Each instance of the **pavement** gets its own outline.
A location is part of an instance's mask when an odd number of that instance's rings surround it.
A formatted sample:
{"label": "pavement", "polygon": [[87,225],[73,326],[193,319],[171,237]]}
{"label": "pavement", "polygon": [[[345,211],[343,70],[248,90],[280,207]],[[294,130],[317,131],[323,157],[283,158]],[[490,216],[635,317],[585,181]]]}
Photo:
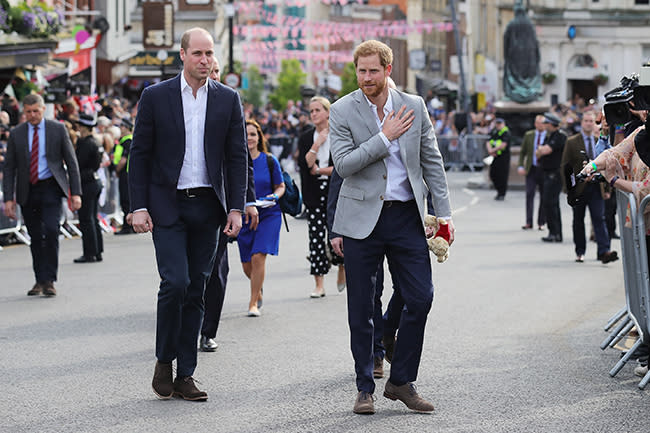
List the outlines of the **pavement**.
{"label": "pavement", "polygon": [[[313,284],[307,260],[306,221],[289,218],[290,232],[282,231],[279,257],[268,258],[262,318],[245,317],[249,290],[239,262],[236,244],[229,247],[231,271],[216,353],[199,353],[196,377],[209,395],[208,402],[158,401],[150,388],[154,364],[155,305],[158,281],[150,235],[106,236],[103,263],[72,264],[81,251],[80,239],[62,240],[57,298],[26,297],[33,282],[30,253],[26,246],[11,246],[0,252],[0,387],[5,390],[0,408],[0,432],[486,432],[647,432],[648,414],[646,392],[638,389],[631,362],[613,379],[608,374],[621,352],[599,349],[606,321],[625,304],[621,261],[604,265],[597,261],[595,243],[589,243],[585,264],[574,263],[570,208],[562,201],[565,243],[548,245],[539,240],[546,232],[524,231],[524,191],[510,191],[504,202],[495,202],[493,191],[466,188],[474,173],[450,172],[449,179],[457,237],[446,263],[433,263],[435,294],[417,383],[421,394],[436,405],[434,414],[414,414],[402,404],[382,397],[385,379],[377,380],[375,416],[362,416],[351,413],[356,392],[346,317],[346,295],[337,293],[335,271],[326,276],[326,298],[309,299]],[[388,272],[384,300],[391,296]],[[612,247],[621,252],[616,240]]]}

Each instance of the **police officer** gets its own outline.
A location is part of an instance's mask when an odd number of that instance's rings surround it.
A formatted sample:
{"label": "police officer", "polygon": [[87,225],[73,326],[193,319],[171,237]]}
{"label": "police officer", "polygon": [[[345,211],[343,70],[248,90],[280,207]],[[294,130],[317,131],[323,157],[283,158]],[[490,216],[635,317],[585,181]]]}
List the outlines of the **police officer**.
{"label": "police officer", "polygon": [[495,122],[495,127],[490,134],[490,139],[486,143],[486,148],[489,155],[494,158],[490,166],[489,176],[497,192],[494,200],[502,201],[504,200],[507,188],[510,165],[510,149],[509,145],[511,140],[511,134],[503,118],[497,118]]}
{"label": "police officer", "polygon": [[546,139],[543,145],[539,146],[536,154],[543,170],[544,188],[543,203],[549,231],[548,236],[541,239],[545,242],[562,242],[562,229],[561,216],[559,204],[559,197],[562,187],[560,168],[563,151],[567,138],[567,136],[559,130],[560,119],[553,114],[548,112],[544,114],[544,121],[547,131]]}
{"label": "police officer", "polygon": [[[129,119],[125,118],[121,120],[120,129],[121,137],[115,147],[113,155],[113,163],[119,182],[120,205],[125,215],[130,211],[130,206],[128,184],[128,160],[132,139],[133,124]],[[131,225],[127,223],[125,217],[121,230],[114,234],[120,235],[135,233]]]}

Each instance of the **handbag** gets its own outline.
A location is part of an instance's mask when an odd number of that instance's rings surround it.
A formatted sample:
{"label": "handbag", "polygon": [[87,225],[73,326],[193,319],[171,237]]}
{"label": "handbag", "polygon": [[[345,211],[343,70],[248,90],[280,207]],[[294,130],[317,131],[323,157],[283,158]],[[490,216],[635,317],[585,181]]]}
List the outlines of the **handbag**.
{"label": "handbag", "polygon": [[[286,171],[282,170],[282,175],[285,186],[285,193],[279,198],[278,203],[280,206],[285,224],[286,230],[289,231],[288,224],[286,217],[286,213],[294,217],[302,213],[302,196],[300,190],[293,179]],[[272,175],[274,167],[273,157],[267,153],[267,164],[268,166],[271,186],[273,186],[273,182]]]}

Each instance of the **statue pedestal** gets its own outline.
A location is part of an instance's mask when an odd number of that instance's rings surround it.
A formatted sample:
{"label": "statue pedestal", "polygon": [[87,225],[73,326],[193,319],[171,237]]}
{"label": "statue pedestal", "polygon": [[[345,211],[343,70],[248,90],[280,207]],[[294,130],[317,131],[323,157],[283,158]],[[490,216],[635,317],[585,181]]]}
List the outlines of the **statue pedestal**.
{"label": "statue pedestal", "polygon": [[527,113],[542,114],[550,109],[550,105],[548,103],[541,101],[534,101],[529,103],[523,104],[508,100],[503,100],[493,103],[497,113]]}

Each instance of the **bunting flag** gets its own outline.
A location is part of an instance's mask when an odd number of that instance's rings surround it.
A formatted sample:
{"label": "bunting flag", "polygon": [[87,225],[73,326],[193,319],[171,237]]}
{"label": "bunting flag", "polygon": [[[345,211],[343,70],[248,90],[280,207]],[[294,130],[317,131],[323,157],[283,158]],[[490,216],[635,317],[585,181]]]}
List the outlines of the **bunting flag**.
{"label": "bunting flag", "polygon": [[[360,40],[399,37],[403,37],[413,33],[449,32],[453,30],[453,24],[449,22],[435,22],[431,20],[393,20],[354,22],[309,21],[297,16],[287,15],[280,15],[268,9],[262,1],[235,1],[235,8],[248,18],[257,18],[266,24],[239,25],[233,28],[234,35],[249,39],[242,47],[249,63],[259,65],[261,72],[276,72],[281,60],[294,58],[304,61],[311,61],[310,71],[328,69],[328,62],[343,63],[352,61],[351,50],[333,51],[329,47]],[[329,5],[363,3],[363,0],[321,0],[321,3]],[[304,7],[309,0],[286,0],[283,6],[294,7]],[[310,47],[309,51],[298,50],[299,46]]]}

